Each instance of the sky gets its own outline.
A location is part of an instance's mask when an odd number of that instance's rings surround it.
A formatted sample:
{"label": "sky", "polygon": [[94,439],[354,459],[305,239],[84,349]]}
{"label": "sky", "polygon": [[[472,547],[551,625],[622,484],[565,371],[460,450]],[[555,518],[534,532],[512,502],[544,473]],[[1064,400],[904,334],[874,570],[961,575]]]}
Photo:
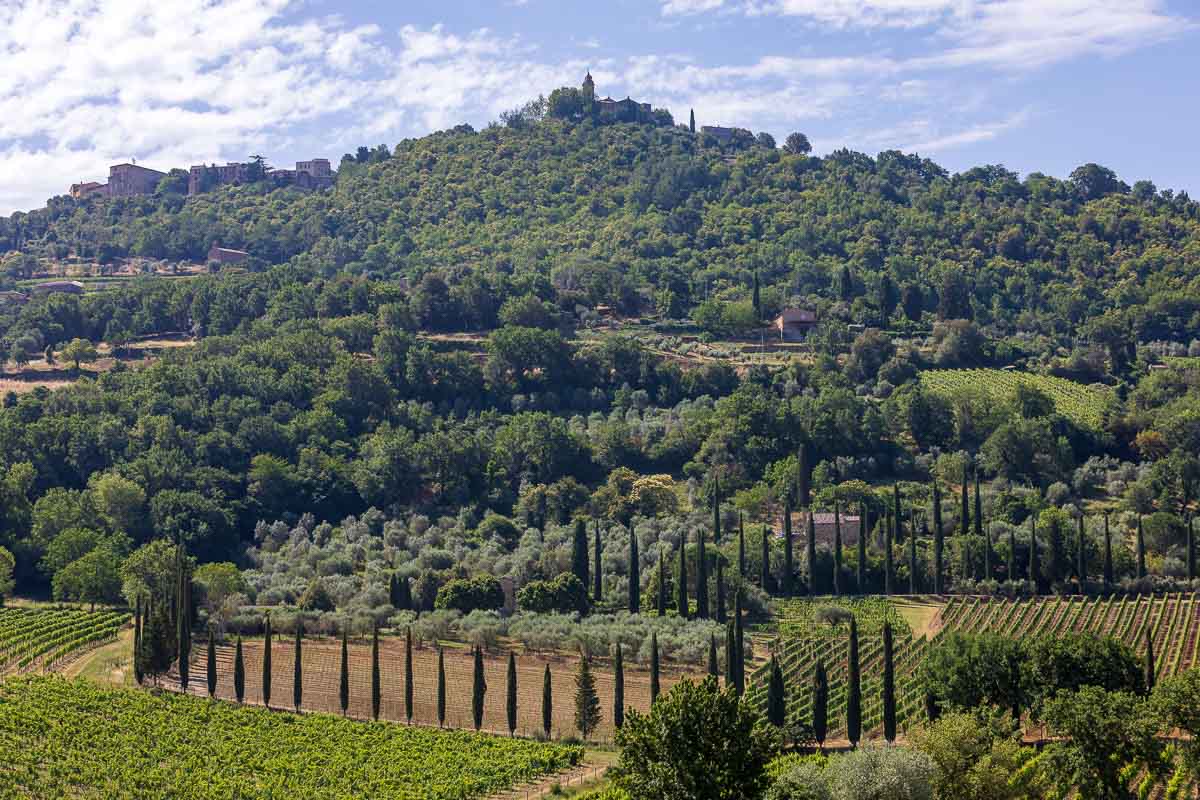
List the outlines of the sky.
{"label": "sky", "polygon": [[590,69],[600,96],[631,97],[670,110],[681,123],[694,108],[698,124],[730,125],[772,133],[780,143],[792,130],[807,133],[818,155],[844,147],[874,155],[890,148],[921,154],[956,172],[982,163],[1065,177],[1078,165],[1095,161],[1113,169],[1129,183],[1142,179],[1199,196],[1200,0],[466,0],[0,0],[0,214],[37,208],[75,182],[106,179],[108,165],[130,160],[157,169],[239,160],[261,153],[276,167],[318,156],[336,160],[359,145],[389,144],[465,122],[480,128],[506,111],[562,85],[578,85]]}

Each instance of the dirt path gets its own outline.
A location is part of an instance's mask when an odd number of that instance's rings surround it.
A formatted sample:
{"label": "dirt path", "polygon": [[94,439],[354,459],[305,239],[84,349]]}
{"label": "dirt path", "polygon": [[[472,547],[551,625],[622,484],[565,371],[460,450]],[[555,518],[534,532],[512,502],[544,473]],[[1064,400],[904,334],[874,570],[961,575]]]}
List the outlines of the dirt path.
{"label": "dirt path", "polygon": [[545,776],[537,781],[490,796],[487,800],[525,800],[549,796],[555,793],[556,787],[582,786],[600,781],[609,765],[587,758],[581,764],[568,770]]}
{"label": "dirt path", "polygon": [[129,627],[120,631],[117,639],[86,652],[80,657],[67,664],[59,670],[67,678],[83,677],[97,682],[120,686],[132,684],[131,668],[133,629]]}

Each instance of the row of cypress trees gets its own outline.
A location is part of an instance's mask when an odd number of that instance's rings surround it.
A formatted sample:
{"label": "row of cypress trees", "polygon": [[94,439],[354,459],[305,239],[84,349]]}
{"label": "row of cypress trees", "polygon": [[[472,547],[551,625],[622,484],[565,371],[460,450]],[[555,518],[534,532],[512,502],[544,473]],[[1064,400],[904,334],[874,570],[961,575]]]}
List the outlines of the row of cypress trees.
{"label": "row of cypress trees", "polygon": [[[862,737],[862,682],[857,623],[853,616],[850,621],[847,660],[846,715],[848,740],[855,748]],[[897,702],[895,676],[893,632],[890,624],[885,622],[882,631],[882,694],[884,738],[890,743],[895,741],[897,734]],[[829,706],[829,683],[827,670],[823,660],[818,660],[814,668],[811,683],[811,730],[819,746],[823,746],[828,734]],[[788,725],[787,714],[788,687],[777,657],[772,655],[767,686],[766,713],[768,721],[782,729]],[[926,706],[931,719],[937,719],[936,705],[927,697]]]}

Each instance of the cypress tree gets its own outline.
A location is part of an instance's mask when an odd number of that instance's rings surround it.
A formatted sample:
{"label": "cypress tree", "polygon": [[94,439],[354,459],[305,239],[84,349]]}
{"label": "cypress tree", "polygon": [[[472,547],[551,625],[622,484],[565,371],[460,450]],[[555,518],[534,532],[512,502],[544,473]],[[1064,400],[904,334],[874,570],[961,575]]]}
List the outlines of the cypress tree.
{"label": "cypress tree", "polygon": [[739,697],[745,694],[744,635],[740,591],[735,591],[735,607],[734,611],[735,637],[734,663],[735,687]]}
{"label": "cypress tree", "polygon": [[746,554],[744,524],[744,515],[739,511],[739,520],[738,531],[739,535],[738,546],[738,569],[740,578],[745,579],[746,575]]}
{"label": "cypress tree", "polygon": [[1081,511],[1078,520],[1077,551],[1076,549],[1077,560],[1076,571],[1079,582],[1079,590],[1081,594],[1086,592],[1087,578],[1087,558],[1085,522],[1084,516]]}
{"label": "cypress tree", "polygon": [[769,531],[765,526],[762,535],[762,543],[760,587],[764,592],[769,593],[770,575],[770,560]]}
{"label": "cypress tree", "polygon": [[1143,522],[1140,513],[1137,522],[1136,553],[1136,561],[1137,577],[1139,580],[1144,578],[1147,574],[1146,567],[1145,541],[1144,537]]}
{"label": "cypress tree", "polygon": [[217,684],[215,634],[214,630],[210,625],[207,647],[207,687],[210,698],[214,698]]}
{"label": "cypress tree", "polygon": [[681,534],[681,539],[679,547],[679,575],[676,590],[676,609],[679,616],[685,620],[689,617],[689,606],[687,580],[687,569],[686,556],[687,536],[686,531]]}
{"label": "cypress tree", "polygon": [[414,606],[412,596],[410,579],[406,576],[398,578],[402,610],[413,610]]}
{"label": "cypress tree", "polygon": [[823,660],[819,659],[814,670],[812,702],[812,725],[814,736],[820,748],[822,748],[827,735],[828,725],[828,710],[829,688],[827,672]]}
{"label": "cypress tree", "polygon": [[736,640],[735,623],[731,618],[726,626],[725,653],[725,686],[728,688],[736,685],[736,666],[734,656],[736,648]]}
{"label": "cypress tree", "polygon": [[715,618],[718,623],[724,623],[727,618],[726,597],[723,564],[723,559],[719,553],[716,560],[716,599]]}
{"label": "cypress tree", "polygon": [[474,647],[474,666],[472,700],[472,707],[474,727],[477,732],[481,729],[484,717],[485,699],[487,688],[484,672],[484,665],[481,647]]}
{"label": "cypress tree", "polygon": [[942,514],[940,485],[935,475],[933,484],[934,556],[934,593],[941,596],[945,592],[944,575],[944,531]]}
{"label": "cypress tree", "polygon": [[904,539],[902,507],[899,487],[898,483],[893,485],[893,511],[895,531],[895,544],[903,544]]}
{"label": "cypress tree", "polygon": [[715,640],[715,635],[710,634],[710,644],[707,667],[709,675],[715,678],[720,677],[720,672],[717,654],[717,648]]}
{"label": "cypress tree", "polygon": [[697,529],[697,586],[696,590],[697,608],[697,616],[701,619],[709,619],[708,572],[707,557],[704,532],[702,527]]}
{"label": "cypress tree", "polygon": [[614,683],[613,706],[613,719],[614,727],[619,730],[623,726],[624,716],[624,685],[623,662],[623,653],[621,645],[618,641],[614,658]]}
{"label": "cypress tree", "polygon": [[[630,540],[630,560],[628,594],[628,605],[630,614],[640,614],[640,593],[641,589],[640,570],[640,558],[638,541],[634,527],[631,521],[629,528]],[[662,577],[660,573],[660,582]]]}
{"label": "cypress tree", "polygon": [[753,274],[752,297],[752,305],[756,320],[761,320],[762,316],[760,282],[758,270],[756,269]]}
{"label": "cypress tree", "polygon": [[262,697],[264,706],[270,709],[270,704],[272,684],[272,633],[270,617],[267,613],[264,624],[264,645],[262,663]]}
{"label": "cypress tree", "polygon": [[1030,546],[1029,579],[1033,583],[1035,595],[1040,593],[1041,579],[1041,574],[1039,552],[1036,535],[1036,516],[1030,515]]}
{"label": "cypress tree", "polygon": [[134,635],[133,654],[133,663],[135,680],[138,685],[141,685],[143,681],[142,662],[141,653],[142,647],[141,645],[143,622],[142,599],[140,594],[136,597],[135,604]]}
{"label": "cypress tree", "polygon": [[810,596],[814,596],[818,593],[815,524],[814,513],[810,508],[808,515],[806,538],[806,554],[808,589]]}
{"label": "cypress tree", "polygon": [[346,629],[343,629],[343,634],[341,644],[339,680],[339,703],[344,717],[348,711],[350,697],[349,676],[349,667],[347,637]]}
{"label": "cypress tree", "polygon": [[864,502],[860,507],[860,516],[857,549],[858,562],[856,580],[857,590],[860,595],[867,594],[866,573],[867,509]]}
{"label": "cypress tree", "polygon": [[651,641],[650,682],[650,693],[651,705],[655,702],[660,692],[660,669],[658,645],[656,632],[652,632]]}
{"label": "cypress tree", "polygon": [[301,710],[303,691],[302,646],[303,628],[301,620],[297,619],[296,623],[294,643],[293,693],[293,702],[294,708],[297,713]]}
{"label": "cypress tree", "polygon": [[243,703],[244,699],[245,681],[245,671],[243,651],[241,636],[239,635],[236,642],[234,669],[234,686],[236,699],[239,704]]}
{"label": "cypress tree", "polygon": [[974,476],[974,527],[976,536],[982,537],[984,535],[980,480],[978,466],[973,470]]}
{"label": "cypress tree", "polygon": [[379,650],[379,644],[378,625],[373,623],[371,657],[371,665],[372,669],[371,678],[372,720],[378,720],[381,704],[381,680]]}
{"label": "cypress tree", "polygon": [[916,595],[918,592],[918,563],[916,541],[916,530],[911,530],[908,535],[909,551],[909,591],[910,595]]}
{"label": "cypress tree", "polygon": [[552,684],[552,677],[549,665],[547,663],[544,672],[542,700],[542,717],[543,731],[546,738],[550,738],[552,730],[553,705]]}
{"label": "cypress tree", "polygon": [[719,545],[721,538],[720,498],[719,479],[714,475],[713,509],[713,539],[714,545]]}
{"label": "cypress tree", "polygon": [[444,661],[444,649],[439,645],[438,652],[437,698],[437,714],[439,727],[443,727],[445,722],[446,714],[446,679]]}
{"label": "cypress tree", "polygon": [[884,735],[889,744],[894,743],[896,738],[896,705],[894,663],[894,651],[892,631],[890,623],[885,621],[883,628],[883,683],[882,692]]}
{"label": "cypress tree", "polygon": [[885,519],[885,594],[891,596],[894,591],[893,540],[894,542],[892,519],[889,514]]}
{"label": "cypress tree", "polygon": [[842,539],[840,515],[840,502],[835,501],[834,520],[834,562],[832,586],[832,591],[835,596],[840,596],[841,592],[841,574],[843,567]]}
{"label": "cypress tree", "polygon": [[1195,518],[1190,518],[1188,522],[1187,535],[1187,572],[1189,580],[1195,580],[1197,576],[1196,565]]}
{"label": "cypress tree", "polygon": [[933,692],[926,690],[924,698],[925,711],[928,723],[935,723],[940,717],[940,710],[937,697]]}
{"label": "cypress tree", "polygon": [[1147,693],[1154,691],[1156,680],[1156,669],[1153,638],[1152,638],[1150,625],[1145,627],[1145,654],[1144,679]]}
{"label": "cypress tree", "polygon": [[507,720],[510,736],[514,736],[517,725],[518,702],[517,687],[517,674],[514,653],[510,650],[508,656],[506,691],[506,702]]}
{"label": "cypress tree", "polygon": [[658,563],[657,609],[657,613],[659,617],[665,617],[667,606],[667,590],[665,580],[665,576],[664,557],[660,548]]}
{"label": "cypress tree", "polygon": [[600,525],[598,517],[594,524],[594,558],[593,581],[593,604],[599,604],[602,599],[602,547]]}
{"label": "cypress tree", "polygon": [[690,133],[695,134],[696,128],[694,109],[693,108],[690,112],[689,127]]}
{"label": "cypress tree", "polygon": [[1009,529],[1010,534],[1009,538],[1010,550],[1008,560],[1008,577],[1009,581],[1014,581],[1018,579],[1017,570],[1015,526],[1010,526]]}
{"label": "cypress tree", "polygon": [[968,534],[969,518],[968,496],[969,476],[969,466],[970,458],[964,458],[961,491],[960,526],[960,534],[965,541]]}
{"label": "cypress tree", "polygon": [[811,484],[811,474],[809,466],[808,449],[807,443],[802,443],[799,452],[799,501],[801,508],[809,508],[810,504]]}
{"label": "cypress tree", "polygon": [[598,726],[601,719],[601,712],[600,703],[595,686],[595,680],[590,668],[589,660],[586,655],[581,655],[575,682],[576,686],[575,699],[575,721],[582,738],[585,742]]}
{"label": "cypress tree", "polygon": [[859,658],[859,644],[856,620],[853,616],[850,621],[847,669],[847,736],[852,746],[856,748],[861,737],[862,715],[861,678]]}
{"label": "cypress tree", "polygon": [[782,673],[774,654],[771,660],[767,702],[767,720],[780,729],[786,724],[786,689]]}
{"label": "cypress tree", "polygon": [[[405,681],[404,685],[405,697],[405,711],[407,723],[411,724],[414,714],[414,683],[412,630],[411,625],[406,629],[405,652]],[[441,659],[441,654],[439,648],[439,662]]]}
{"label": "cypress tree", "polygon": [[586,528],[586,524],[583,518],[577,518],[575,521],[572,545],[572,571],[580,581],[581,585],[586,589],[589,585],[588,548]]}
{"label": "cypress tree", "polygon": [[1114,576],[1112,552],[1112,544],[1110,526],[1109,511],[1104,511],[1104,536],[1105,540],[1104,563],[1104,580],[1106,587],[1112,586],[1114,580]]}
{"label": "cypress tree", "polygon": [[791,508],[790,497],[785,497],[783,522],[785,550],[784,555],[784,571],[782,585],[783,595],[790,598],[793,594],[793,575],[794,571],[792,525],[791,520]]}

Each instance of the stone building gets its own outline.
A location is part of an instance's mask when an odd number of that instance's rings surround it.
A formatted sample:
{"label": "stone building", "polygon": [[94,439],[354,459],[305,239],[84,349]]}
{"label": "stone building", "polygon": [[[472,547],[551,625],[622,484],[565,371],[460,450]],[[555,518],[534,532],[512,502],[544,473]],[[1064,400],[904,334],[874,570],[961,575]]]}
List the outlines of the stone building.
{"label": "stone building", "polygon": [[816,312],[809,309],[789,308],[783,310],[779,316],[771,323],[772,330],[778,333],[780,341],[802,341],[806,339],[808,332],[817,326],[818,322]]}
{"label": "stone building", "polygon": [[[337,177],[328,159],[313,159],[308,161],[296,162],[295,169],[268,169],[263,177],[278,187],[289,186],[313,190],[331,187]],[[213,165],[195,165],[190,168],[188,194],[194,195],[226,185],[238,185],[250,182],[254,162],[241,163],[230,162],[223,166]]]}
{"label": "stone building", "polygon": [[142,167],[131,163],[124,163],[110,167],[107,194],[111,197],[127,197],[151,194],[163,178],[167,177],[167,173]]}
{"label": "stone building", "polygon": [[250,258],[249,253],[239,250],[228,248],[223,248],[214,244],[210,249],[206,259],[207,263],[222,266],[229,266],[243,264]]}
{"label": "stone building", "polygon": [[83,199],[90,196],[107,196],[108,192],[108,185],[95,182],[84,182],[71,185],[70,196],[76,199]]}
{"label": "stone building", "polygon": [[652,109],[651,104],[638,102],[628,97],[623,100],[614,100],[611,96],[596,100],[594,80],[589,71],[585,77],[582,89],[582,95],[586,109],[588,104],[593,103],[600,114],[610,116],[629,121],[648,121],[652,115]]}

